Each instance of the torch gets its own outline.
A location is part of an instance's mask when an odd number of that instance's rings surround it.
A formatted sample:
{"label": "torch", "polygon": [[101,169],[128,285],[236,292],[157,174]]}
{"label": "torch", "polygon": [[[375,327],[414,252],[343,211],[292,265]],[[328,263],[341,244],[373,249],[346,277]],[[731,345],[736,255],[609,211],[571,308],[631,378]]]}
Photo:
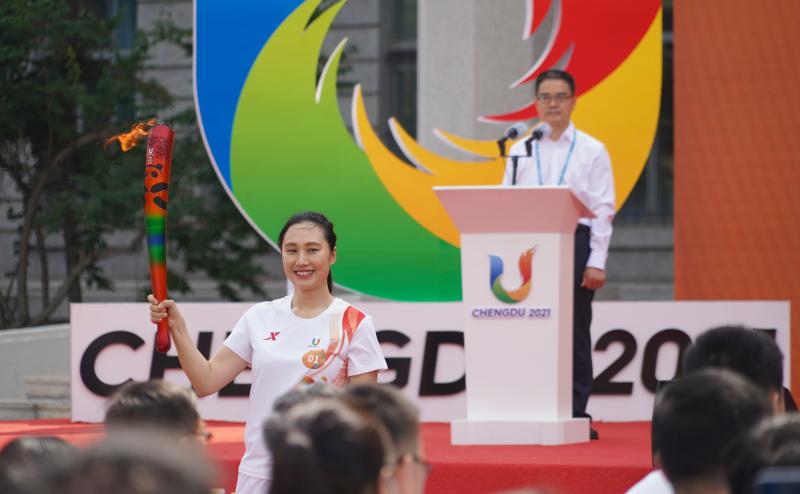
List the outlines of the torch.
{"label": "torch", "polygon": [[[157,125],[156,119],[134,124],[129,132],[118,134],[106,139],[105,146],[117,140],[124,153],[135,146],[140,138],[148,136],[146,149],[145,172],[145,204],[144,208],[152,293],[160,303],[167,298],[166,245],[168,190],[174,138],[174,133],[167,125]],[[158,323],[156,338],[156,350],[163,353],[169,351],[171,344],[168,323],[165,319]],[[151,128],[148,135],[147,128]]]}
{"label": "torch", "polygon": [[[145,171],[145,201],[144,206],[149,264],[151,279],[152,293],[159,302],[167,299],[166,243],[168,192],[173,147],[174,133],[167,125],[157,125],[150,130],[146,148]],[[156,336],[156,350],[163,353],[168,351],[171,345],[168,322],[163,318],[158,324]]]}

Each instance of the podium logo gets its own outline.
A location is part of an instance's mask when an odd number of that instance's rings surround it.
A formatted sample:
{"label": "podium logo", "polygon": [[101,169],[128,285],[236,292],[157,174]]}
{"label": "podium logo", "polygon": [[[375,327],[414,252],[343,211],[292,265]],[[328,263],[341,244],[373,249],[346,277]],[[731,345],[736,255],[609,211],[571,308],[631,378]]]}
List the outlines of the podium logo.
{"label": "podium logo", "polygon": [[504,264],[502,259],[498,256],[490,255],[490,288],[497,299],[508,304],[515,304],[520,302],[526,298],[529,294],[531,289],[532,267],[532,259],[536,249],[535,246],[521,253],[518,261],[520,274],[522,279],[521,286],[514,290],[509,291],[504,288],[502,282],[502,277],[504,270]]}

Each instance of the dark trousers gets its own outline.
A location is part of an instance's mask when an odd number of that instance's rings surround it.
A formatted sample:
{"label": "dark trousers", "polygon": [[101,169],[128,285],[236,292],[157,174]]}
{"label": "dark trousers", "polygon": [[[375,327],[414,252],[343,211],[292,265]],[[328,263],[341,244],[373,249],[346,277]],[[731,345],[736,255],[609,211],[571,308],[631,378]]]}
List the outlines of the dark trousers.
{"label": "dark trousers", "polygon": [[591,391],[593,376],[590,328],[592,317],[592,302],[595,291],[580,287],[590,252],[590,228],[582,224],[577,227],[575,236],[574,259],[573,331],[573,417],[587,417],[586,408]]}

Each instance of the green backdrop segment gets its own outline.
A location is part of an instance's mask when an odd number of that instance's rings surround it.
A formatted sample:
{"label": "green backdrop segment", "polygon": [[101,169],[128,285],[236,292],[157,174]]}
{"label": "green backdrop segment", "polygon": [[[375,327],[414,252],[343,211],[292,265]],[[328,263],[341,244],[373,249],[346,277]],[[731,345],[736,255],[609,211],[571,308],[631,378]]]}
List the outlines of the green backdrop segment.
{"label": "green backdrop segment", "polygon": [[460,263],[459,250],[435,236],[415,222],[393,199],[381,183],[364,153],[356,144],[342,121],[336,95],[336,77],[343,44],[334,53],[324,79],[319,104],[315,100],[316,73],[321,46],[335,16],[345,3],[341,1],[324,12],[307,27],[307,22],[320,0],[309,0],[296,9],[274,33],[262,50],[251,70],[240,97],[234,122],[231,150],[231,176],[234,195],[244,211],[266,236],[276,242],[279,230],[290,215],[301,210],[319,210],[334,222],[338,236],[338,258],[333,271],[336,283],[363,293],[389,299],[407,301],[449,301],[461,299]]}

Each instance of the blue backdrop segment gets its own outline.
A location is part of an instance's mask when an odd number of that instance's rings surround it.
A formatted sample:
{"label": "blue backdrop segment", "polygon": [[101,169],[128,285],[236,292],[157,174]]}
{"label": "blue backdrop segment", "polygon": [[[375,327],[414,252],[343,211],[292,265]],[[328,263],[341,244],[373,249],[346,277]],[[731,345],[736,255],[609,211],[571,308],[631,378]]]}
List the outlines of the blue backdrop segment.
{"label": "blue backdrop segment", "polygon": [[288,15],[301,4],[303,0],[242,0],[235,2],[225,2],[217,0],[195,0],[195,38],[197,110],[209,147],[220,173],[228,187],[232,190],[230,175],[230,148],[232,128],[238,100],[248,74],[260,51],[272,34]]}

